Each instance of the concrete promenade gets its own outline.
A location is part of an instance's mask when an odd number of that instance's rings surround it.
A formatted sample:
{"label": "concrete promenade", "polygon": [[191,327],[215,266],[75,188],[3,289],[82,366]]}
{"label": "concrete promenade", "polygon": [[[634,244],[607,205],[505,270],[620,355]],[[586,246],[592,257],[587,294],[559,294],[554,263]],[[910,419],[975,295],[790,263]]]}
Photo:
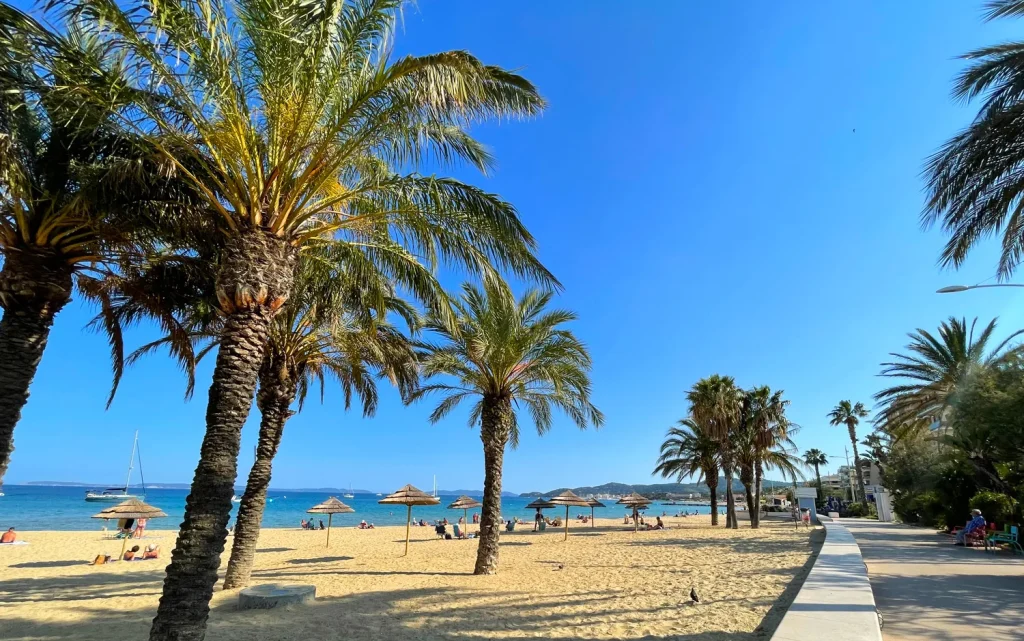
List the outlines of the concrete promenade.
{"label": "concrete promenade", "polygon": [[[986,553],[980,548],[954,547],[951,538],[935,534],[935,530],[869,521],[844,519],[840,522],[856,539],[866,566],[876,605],[884,620],[882,632],[884,641],[1018,641],[1024,638],[1024,557],[1012,555],[1008,552]],[[824,632],[822,638],[835,638]]]}

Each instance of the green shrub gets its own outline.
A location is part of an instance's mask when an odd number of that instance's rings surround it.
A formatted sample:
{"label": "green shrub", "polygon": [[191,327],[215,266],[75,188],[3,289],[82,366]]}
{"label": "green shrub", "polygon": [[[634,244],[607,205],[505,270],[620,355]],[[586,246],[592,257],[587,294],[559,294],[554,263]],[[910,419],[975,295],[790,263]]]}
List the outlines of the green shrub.
{"label": "green shrub", "polygon": [[877,518],[877,512],[874,504],[868,504],[867,509],[860,503],[853,503],[848,505],[845,511],[840,516],[854,518]]}
{"label": "green shrub", "polygon": [[998,526],[1012,521],[1016,510],[1016,502],[1010,497],[997,492],[987,491],[980,491],[970,499],[970,508],[980,510],[987,521],[995,522]]}
{"label": "green shrub", "polygon": [[945,508],[941,499],[935,491],[927,491],[918,493],[902,492],[893,494],[893,509],[904,523],[935,527],[946,527]]}

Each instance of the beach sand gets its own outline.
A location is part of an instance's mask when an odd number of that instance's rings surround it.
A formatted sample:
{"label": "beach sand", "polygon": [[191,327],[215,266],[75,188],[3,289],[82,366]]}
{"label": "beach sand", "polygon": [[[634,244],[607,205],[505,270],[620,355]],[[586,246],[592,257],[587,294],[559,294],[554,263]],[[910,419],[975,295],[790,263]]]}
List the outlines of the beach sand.
{"label": "beach sand", "polygon": [[[253,583],[276,582],[313,583],[317,588],[316,603],[264,611],[237,611],[237,591],[215,591],[207,638],[213,641],[268,641],[280,639],[334,639],[444,641],[472,639],[678,639],[690,641],[730,641],[768,639],[805,576],[822,535],[778,522],[762,523],[762,530],[712,528],[708,516],[666,519],[669,530],[634,533],[619,521],[600,520],[595,529],[572,522],[567,543],[561,530],[502,532],[499,575],[473,577],[476,541],[435,540],[432,528],[413,528],[409,557],[402,558],[405,528],[391,527],[362,531],[351,528],[332,529],[330,550],[324,548],[325,533],[278,529],[263,530],[255,563]],[[146,638],[159,599],[166,560],[116,563],[95,567],[85,564],[98,553],[117,554],[122,543],[93,532],[22,532],[19,537],[31,544],[0,548],[0,639],[103,641]],[[166,555],[173,546],[175,532],[150,530],[140,544],[159,543]],[[690,606],[688,593],[694,586],[703,602]],[[221,564],[221,577],[230,551],[230,538]]]}

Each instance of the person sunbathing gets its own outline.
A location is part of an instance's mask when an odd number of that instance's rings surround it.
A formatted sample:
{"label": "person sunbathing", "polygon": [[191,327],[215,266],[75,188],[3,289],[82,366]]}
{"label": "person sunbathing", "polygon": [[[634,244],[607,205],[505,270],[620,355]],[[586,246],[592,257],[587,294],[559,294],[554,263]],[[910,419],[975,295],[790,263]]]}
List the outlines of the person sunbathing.
{"label": "person sunbathing", "polygon": [[135,559],[137,553],[139,552],[140,548],[137,544],[129,550],[124,553],[123,560],[126,561],[131,561]]}
{"label": "person sunbathing", "polygon": [[160,547],[156,544],[151,544],[146,547],[142,557],[143,560],[150,559],[158,559],[159,555]]}
{"label": "person sunbathing", "polygon": [[0,535],[0,543],[5,544],[11,544],[15,543],[16,539],[15,527],[10,527],[7,531]]}

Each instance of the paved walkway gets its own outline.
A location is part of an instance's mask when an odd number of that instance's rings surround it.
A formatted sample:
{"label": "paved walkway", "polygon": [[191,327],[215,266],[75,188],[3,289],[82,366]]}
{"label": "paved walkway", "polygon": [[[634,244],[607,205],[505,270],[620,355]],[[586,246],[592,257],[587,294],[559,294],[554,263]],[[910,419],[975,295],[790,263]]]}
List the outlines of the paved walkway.
{"label": "paved walkway", "polygon": [[986,553],[980,548],[954,547],[950,538],[935,534],[934,530],[866,521],[844,519],[840,522],[846,526],[858,542],[869,576],[877,607],[884,620],[883,641],[1018,641],[1024,637],[1024,558],[1011,556],[1009,552]]}

